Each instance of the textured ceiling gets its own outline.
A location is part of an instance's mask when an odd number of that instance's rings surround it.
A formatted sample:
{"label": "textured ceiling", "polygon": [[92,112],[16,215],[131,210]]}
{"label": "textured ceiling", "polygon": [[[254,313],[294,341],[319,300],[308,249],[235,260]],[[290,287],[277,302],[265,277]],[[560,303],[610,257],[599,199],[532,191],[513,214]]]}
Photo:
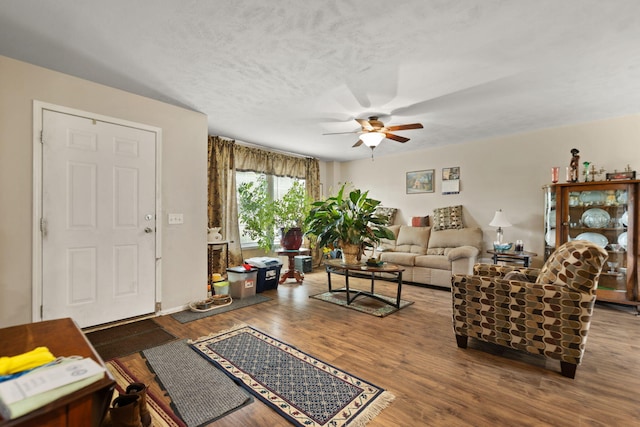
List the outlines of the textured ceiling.
{"label": "textured ceiling", "polygon": [[412,139],[404,145],[387,139],[374,151],[377,156],[631,114],[640,113],[640,0],[562,0],[517,1],[475,0],[416,0],[412,1],[352,0],[317,1],[283,0],[194,1],[174,0],[1,0],[0,5],[0,54],[207,114],[210,134],[328,160],[352,160],[371,156],[368,147],[350,148],[359,139],[357,134],[322,136],[328,132],[348,132],[360,128],[353,119],[377,115],[388,125],[421,122],[425,129],[396,132]]}

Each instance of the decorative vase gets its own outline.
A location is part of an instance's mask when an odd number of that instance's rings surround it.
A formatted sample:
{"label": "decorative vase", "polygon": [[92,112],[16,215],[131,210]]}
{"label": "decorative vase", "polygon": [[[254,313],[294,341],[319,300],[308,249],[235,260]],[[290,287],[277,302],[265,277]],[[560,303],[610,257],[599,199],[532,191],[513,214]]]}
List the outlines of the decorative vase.
{"label": "decorative vase", "polygon": [[342,252],[342,260],[344,264],[351,264],[349,265],[359,264],[360,260],[360,245],[356,244],[345,243],[341,243],[340,247]]}
{"label": "decorative vase", "polygon": [[291,250],[297,250],[301,247],[303,239],[303,234],[301,228],[297,227],[292,227],[285,233],[283,228],[281,228],[282,235],[281,240],[281,245],[284,249]]}
{"label": "decorative vase", "polygon": [[219,231],[221,230],[221,227],[211,227],[213,228],[208,228],[208,232],[207,234],[209,243],[214,243],[220,241],[222,241],[222,236]]}

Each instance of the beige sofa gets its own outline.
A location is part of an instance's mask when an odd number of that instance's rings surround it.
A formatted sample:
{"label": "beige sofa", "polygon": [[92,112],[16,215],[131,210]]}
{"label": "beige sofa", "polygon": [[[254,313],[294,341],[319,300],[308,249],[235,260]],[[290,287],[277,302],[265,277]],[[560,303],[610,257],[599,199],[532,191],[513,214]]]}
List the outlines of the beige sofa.
{"label": "beige sofa", "polygon": [[414,227],[406,225],[394,225],[387,227],[395,234],[395,240],[383,240],[376,250],[376,254],[383,261],[400,265],[404,267],[403,282],[411,282],[451,288],[451,278],[453,274],[472,274],[474,265],[478,260],[478,256],[482,248],[483,236],[481,228],[468,228],[433,231],[431,227]]}

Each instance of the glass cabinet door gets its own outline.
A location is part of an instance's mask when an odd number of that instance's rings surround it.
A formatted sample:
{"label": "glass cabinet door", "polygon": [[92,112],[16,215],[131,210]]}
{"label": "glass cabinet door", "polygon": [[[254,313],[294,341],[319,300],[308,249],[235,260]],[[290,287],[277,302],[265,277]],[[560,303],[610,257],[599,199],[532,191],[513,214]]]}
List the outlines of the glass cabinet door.
{"label": "glass cabinet door", "polygon": [[625,184],[611,184],[602,186],[584,187],[566,187],[562,189],[563,202],[567,218],[561,218],[562,234],[562,241],[579,240],[585,240],[590,241],[606,249],[609,254],[606,267],[600,277],[598,288],[598,293],[609,293],[608,298],[616,300],[625,298],[627,287],[627,246],[629,217],[628,206],[629,191]]}
{"label": "glass cabinet door", "polygon": [[545,232],[544,237],[545,243],[544,256],[544,260],[546,260],[556,248],[556,211],[556,193],[554,188],[550,186],[543,187],[544,195],[544,230]]}

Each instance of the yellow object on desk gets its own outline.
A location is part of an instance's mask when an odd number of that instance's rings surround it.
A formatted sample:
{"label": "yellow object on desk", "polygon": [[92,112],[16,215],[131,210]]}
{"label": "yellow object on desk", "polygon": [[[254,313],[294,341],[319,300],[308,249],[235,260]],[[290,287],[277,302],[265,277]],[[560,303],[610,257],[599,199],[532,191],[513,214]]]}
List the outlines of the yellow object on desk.
{"label": "yellow object on desk", "polygon": [[35,368],[51,362],[56,359],[47,347],[38,347],[33,350],[15,356],[7,357],[0,357],[0,375],[9,375]]}

